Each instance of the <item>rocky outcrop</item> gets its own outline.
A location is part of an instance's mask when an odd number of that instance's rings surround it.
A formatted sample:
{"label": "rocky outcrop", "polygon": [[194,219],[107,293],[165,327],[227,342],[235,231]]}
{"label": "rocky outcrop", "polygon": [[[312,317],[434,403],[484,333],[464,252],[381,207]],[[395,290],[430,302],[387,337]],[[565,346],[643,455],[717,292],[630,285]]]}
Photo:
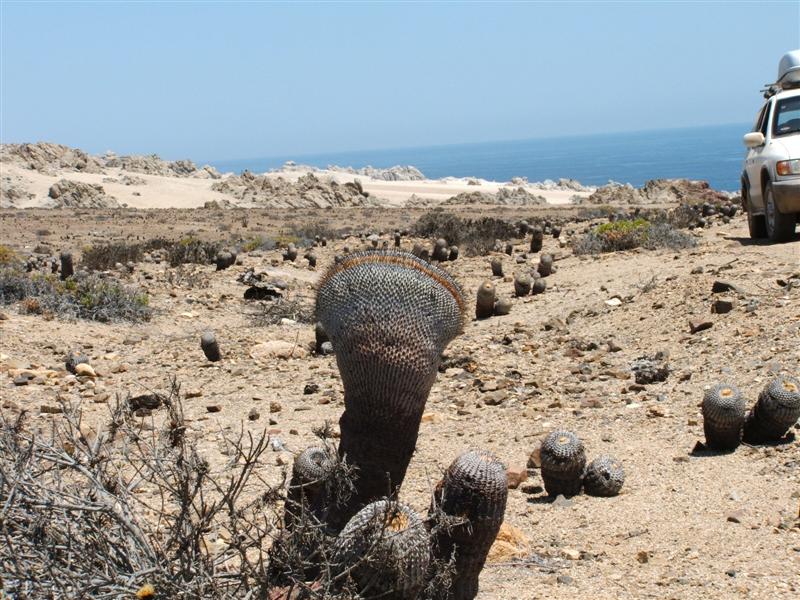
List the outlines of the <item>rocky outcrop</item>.
{"label": "rocky outcrop", "polygon": [[0,179],[0,208],[13,208],[19,205],[20,202],[34,197],[34,195],[23,188],[10,177],[5,176]]}
{"label": "rocky outcrop", "polygon": [[319,208],[364,206],[376,204],[357,183],[340,184],[333,180],[321,179],[310,173],[300,177],[294,182],[288,181],[280,177],[260,176],[247,171],[238,176],[228,177],[212,185],[212,190],[227,194],[248,205],[282,208],[304,208],[315,207]]}
{"label": "rocky outcrop", "polygon": [[46,175],[55,175],[58,170],[91,173],[103,173],[103,164],[97,157],[91,156],[79,149],[74,149],[63,145],[43,142],[35,143],[11,144],[0,144],[0,161],[17,163]]}
{"label": "rocky outcrop", "polygon": [[441,203],[442,206],[483,204],[490,205],[521,206],[528,206],[543,205],[547,203],[546,198],[531,193],[521,187],[502,187],[494,194],[486,192],[463,192],[446,200]]}
{"label": "rocky outcrop", "polygon": [[398,165],[388,168],[375,168],[369,165],[363,168],[343,167],[331,165],[326,169],[334,172],[341,172],[364,176],[379,180],[390,181],[416,181],[426,179],[425,175],[418,169],[413,166],[402,166]]}
{"label": "rocky outcrop", "polygon": [[682,179],[657,179],[647,181],[643,187],[637,189],[629,184],[611,182],[605,186],[599,188],[584,201],[591,204],[647,204],[685,202],[691,204],[708,202],[716,204],[728,202],[731,198],[730,194],[712,189],[706,181]]}
{"label": "rocky outcrop", "polygon": [[114,197],[106,195],[104,188],[100,185],[62,179],[50,187],[48,195],[52,200],[51,207],[56,208],[115,208],[120,206]]}
{"label": "rocky outcrop", "polygon": [[178,177],[191,177],[220,179],[221,175],[212,167],[207,165],[199,169],[191,160],[165,161],[155,154],[149,155],[136,155],[116,156],[113,152],[105,155],[105,166],[111,168],[118,168],[122,170],[152,175]]}

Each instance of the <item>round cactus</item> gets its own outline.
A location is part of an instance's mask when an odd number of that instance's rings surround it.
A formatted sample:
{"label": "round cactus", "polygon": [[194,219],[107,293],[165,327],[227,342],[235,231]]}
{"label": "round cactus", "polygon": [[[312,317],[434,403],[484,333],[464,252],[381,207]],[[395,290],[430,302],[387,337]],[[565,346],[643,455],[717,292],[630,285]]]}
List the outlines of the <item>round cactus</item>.
{"label": "round cactus", "polygon": [[586,459],[583,443],[576,434],[565,430],[556,430],[549,434],[542,442],[540,451],[541,473],[547,493],[552,496],[560,495],[573,496],[580,492]]}
{"label": "round cactus", "polygon": [[520,236],[525,236],[528,232],[530,228],[530,226],[528,222],[524,220],[523,220],[518,223],[518,229]]}
{"label": "round cactus", "polygon": [[217,271],[223,270],[228,268],[234,264],[236,259],[233,253],[226,251],[222,251],[217,254],[215,262]]}
{"label": "round cactus", "polygon": [[495,286],[492,281],[487,280],[482,283],[477,292],[476,307],[475,315],[477,319],[482,319],[490,317],[494,312],[496,296]]}
{"label": "round cactus", "polygon": [[60,255],[61,272],[60,277],[61,280],[65,280],[70,277],[74,275],[74,270],[73,257],[70,252],[62,252]]}
{"label": "round cactus", "polygon": [[293,262],[297,259],[298,251],[294,243],[289,243],[283,255],[283,260]]}
{"label": "round cactus", "polygon": [[[492,453],[481,450],[470,450],[457,458],[447,469],[442,480],[436,487],[432,501],[431,514],[433,523],[432,536],[432,553],[434,557],[447,561],[455,554],[455,566],[449,598],[456,600],[470,600],[477,595],[479,576],[491,546],[502,524],[507,501],[508,489],[506,468]],[[437,509],[444,515],[463,519],[462,523],[449,527],[437,528]]]}
{"label": "round cactus", "polygon": [[704,430],[707,445],[711,448],[719,450],[733,450],[740,444],[745,417],[746,407],[744,398],[738,388],[729,384],[717,384],[706,392],[702,402],[702,412],[704,420]]}
{"label": "round cactus", "polygon": [[496,300],[494,305],[493,314],[497,316],[504,316],[510,314],[512,307],[512,303],[510,299],[506,298],[500,298]]}
{"label": "round cactus", "polygon": [[554,260],[552,254],[541,254],[540,261],[538,266],[538,270],[542,277],[546,277],[552,274]]}
{"label": "round cactus", "polygon": [[503,264],[501,259],[497,257],[491,259],[490,264],[493,276],[498,277],[503,277]]}
{"label": "round cactus", "polygon": [[451,245],[449,249],[449,253],[448,258],[449,261],[456,261],[459,256],[459,247],[455,245]]}
{"label": "round cactus", "polygon": [[514,284],[515,295],[518,297],[526,296],[530,294],[532,284],[531,277],[524,273],[515,275]]}
{"label": "round cactus", "polygon": [[358,468],[355,484],[356,491],[346,505],[336,514],[334,527],[341,525],[367,503],[396,491],[402,482],[415,447],[423,411],[445,347],[463,329],[465,302],[459,287],[448,273],[405,252],[389,250],[354,253],[330,268],[321,279],[317,296],[317,315],[333,345],[344,388],[345,410],[340,420],[340,455]]}
{"label": "round cactus", "polygon": [[614,458],[609,456],[600,456],[591,462],[586,469],[583,482],[586,493],[595,496],[614,496],[619,493],[624,483],[625,475],[624,470],[620,462]]}
{"label": "round cactus", "polygon": [[385,500],[379,500],[368,505],[352,517],[340,533],[334,543],[332,565],[334,578],[348,571],[348,577],[356,584],[360,598],[378,598],[392,600],[405,600],[417,597],[424,584],[430,562],[430,539],[425,525],[413,510],[402,504]]}
{"label": "round cactus", "polygon": [[88,364],[90,359],[79,350],[71,350],[67,355],[65,361],[65,367],[68,372],[74,374],[76,373],[76,368],[78,364]]}
{"label": "round cactus", "polygon": [[537,253],[541,251],[543,246],[543,242],[544,234],[542,228],[539,226],[534,226],[530,228],[531,235],[530,248],[531,253]]}
{"label": "round cactus", "polygon": [[544,293],[546,289],[546,280],[540,277],[535,279],[532,286],[532,295],[538,295]]}
{"label": "round cactus", "polygon": [[214,362],[221,360],[220,348],[213,332],[207,331],[202,334],[200,344],[205,355],[208,360]]}
{"label": "round cactus", "polygon": [[294,524],[306,514],[320,515],[324,498],[322,492],[327,478],[330,474],[335,464],[335,459],[325,447],[319,446],[311,446],[296,456],[293,464],[292,475],[289,486],[284,514],[284,521],[287,529],[291,529]]}
{"label": "round cactus", "polygon": [[797,378],[786,376],[779,376],[770,381],[761,392],[756,403],[747,416],[744,427],[744,439],[749,443],[760,443],[780,440],[797,421],[800,416],[800,382]]}
{"label": "round cactus", "polygon": [[432,259],[439,262],[447,262],[449,254],[449,249],[446,240],[440,237],[435,243],[432,254]]}

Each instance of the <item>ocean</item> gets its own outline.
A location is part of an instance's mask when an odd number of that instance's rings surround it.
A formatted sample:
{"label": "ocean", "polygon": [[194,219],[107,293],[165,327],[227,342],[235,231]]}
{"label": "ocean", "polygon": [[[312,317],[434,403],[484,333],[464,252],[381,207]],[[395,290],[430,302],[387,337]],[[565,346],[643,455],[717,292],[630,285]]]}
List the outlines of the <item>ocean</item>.
{"label": "ocean", "polygon": [[477,143],[304,155],[300,154],[248,159],[209,161],[221,172],[240,172],[246,169],[257,173],[278,168],[288,160],[321,168],[329,165],[385,168],[397,165],[414,165],[431,180],[446,177],[476,177],[497,181],[507,181],[516,176],[526,177],[530,182],[572,177],[585,185],[604,185],[610,180],[641,186],[651,178],[683,178],[707,180],[713,188],[729,191],[738,191],[742,162],[745,152],[741,139],[751,126],[743,124],[622,133]]}

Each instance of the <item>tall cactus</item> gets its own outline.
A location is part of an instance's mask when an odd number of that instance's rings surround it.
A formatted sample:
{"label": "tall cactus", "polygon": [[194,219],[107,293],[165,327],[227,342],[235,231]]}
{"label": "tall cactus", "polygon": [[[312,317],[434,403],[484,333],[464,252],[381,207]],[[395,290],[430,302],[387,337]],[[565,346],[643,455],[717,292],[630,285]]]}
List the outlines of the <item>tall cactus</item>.
{"label": "tall cactus", "polygon": [[340,455],[357,467],[355,493],[345,506],[330,515],[330,525],[338,529],[363,506],[376,499],[394,493],[402,482],[416,444],[421,418],[428,395],[436,377],[442,351],[463,328],[465,301],[458,286],[448,273],[406,252],[387,250],[357,252],[344,258],[329,269],[321,279],[317,296],[317,315],[333,345],[344,388],[345,410],[340,420]]}
{"label": "tall cactus", "polygon": [[437,507],[444,515],[463,518],[463,522],[451,527],[434,527],[432,534],[432,557],[447,561],[455,553],[455,570],[450,591],[442,596],[454,600],[471,600],[477,595],[479,576],[491,547],[503,522],[508,492],[506,467],[489,451],[471,450],[458,457],[446,471],[442,480],[436,487],[431,510],[433,521],[436,526]]}

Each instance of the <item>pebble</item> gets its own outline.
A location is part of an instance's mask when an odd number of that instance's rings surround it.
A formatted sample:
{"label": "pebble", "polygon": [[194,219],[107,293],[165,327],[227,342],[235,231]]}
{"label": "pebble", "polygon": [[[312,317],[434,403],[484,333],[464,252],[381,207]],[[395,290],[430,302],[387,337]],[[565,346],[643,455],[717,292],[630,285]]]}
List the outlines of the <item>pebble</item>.
{"label": "pebble", "polygon": [[270,413],[274,413],[279,412],[282,410],[282,406],[279,402],[275,401],[271,401],[270,404]]}
{"label": "pebble", "polygon": [[524,465],[515,463],[509,466],[507,470],[508,486],[509,489],[517,489],[525,480],[526,482],[528,476],[527,469]]}
{"label": "pebble", "polygon": [[690,320],[689,323],[690,332],[693,334],[709,329],[713,326],[712,322],[700,319],[695,320]]}
{"label": "pebble", "polygon": [[711,312],[715,314],[725,314],[729,312],[733,309],[734,304],[733,299],[726,297],[717,299],[713,302],[711,308]]}
{"label": "pebble", "polygon": [[207,405],[206,408],[207,412],[212,413],[216,413],[221,412],[222,408],[220,405]]}
{"label": "pebble", "polygon": [[74,366],[74,371],[75,375],[81,377],[89,377],[93,378],[97,377],[95,370],[92,366],[87,363],[80,363]]}

